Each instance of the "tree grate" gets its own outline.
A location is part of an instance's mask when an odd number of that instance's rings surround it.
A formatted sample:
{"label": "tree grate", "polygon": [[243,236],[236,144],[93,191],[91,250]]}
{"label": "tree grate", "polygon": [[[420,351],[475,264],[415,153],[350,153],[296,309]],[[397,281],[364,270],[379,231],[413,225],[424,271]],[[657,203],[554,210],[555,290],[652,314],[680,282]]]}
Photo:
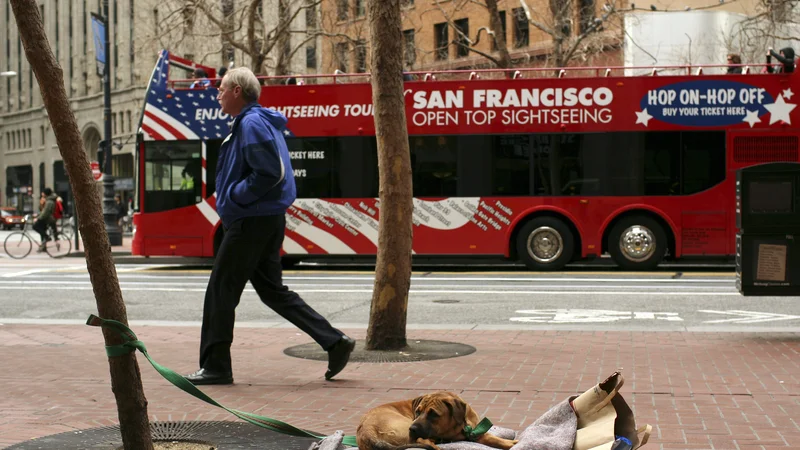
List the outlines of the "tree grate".
{"label": "tree grate", "polygon": [[[476,351],[475,347],[464,344],[441,341],[427,340],[409,340],[406,348],[400,350],[382,351],[369,351],[365,350],[363,341],[357,341],[356,346],[350,357],[350,362],[375,363],[412,362],[446,359],[468,355]],[[327,361],[329,355],[315,343],[308,343],[287,348],[283,351],[286,355],[298,358],[321,361]]]}
{"label": "tree grate", "polygon": [[[184,422],[151,422],[151,432],[154,441],[166,441],[189,442],[207,444],[221,450],[307,450],[316,439],[310,438],[301,438],[285,435],[244,422],[208,421],[188,421]],[[118,425],[62,433],[38,438],[10,446],[6,450],[116,450],[123,447]]]}

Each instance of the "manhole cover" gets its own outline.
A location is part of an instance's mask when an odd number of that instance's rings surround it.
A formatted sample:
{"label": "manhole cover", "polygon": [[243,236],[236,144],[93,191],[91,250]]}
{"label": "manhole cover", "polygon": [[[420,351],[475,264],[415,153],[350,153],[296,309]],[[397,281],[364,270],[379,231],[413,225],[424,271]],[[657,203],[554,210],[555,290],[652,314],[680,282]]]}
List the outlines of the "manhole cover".
{"label": "manhole cover", "polygon": [[[390,362],[409,362],[445,359],[468,355],[477,351],[474,347],[464,344],[441,341],[425,340],[409,340],[406,348],[400,350],[382,351],[367,351],[364,347],[364,342],[359,340],[350,358],[351,362],[379,363]],[[327,361],[329,355],[315,343],[311,343],[290,347],[284,350],[285,355],[300,358],[321,361]]]}
{"label": "manhole cover", "polygon": [[460,300],[450,299],[439,299],[431,301],[434,303],[449,304],[460,303]]}
{"label": "manhole cover", "polygon": [[[316,439],[294,437],[281,434],[248,423],[217,421],[211,422],[157,422],[151,423],[152,436],[154,441],[206,442],[220,450],[307,450]],[[78,450],[101,449],[115,450],[123,446],[118,426],[113,426],[76,431],[67,432],[35,439],[7,447],[8,450]]]}

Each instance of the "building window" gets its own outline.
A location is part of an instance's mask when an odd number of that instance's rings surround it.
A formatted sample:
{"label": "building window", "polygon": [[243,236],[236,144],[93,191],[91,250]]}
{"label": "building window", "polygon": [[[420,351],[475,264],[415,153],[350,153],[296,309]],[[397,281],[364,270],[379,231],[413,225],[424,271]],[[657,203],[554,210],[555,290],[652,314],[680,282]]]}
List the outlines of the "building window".
{"label": "building window", "polygon": [[414,65],[416,60],[415,30],[413,29],[403,30],[404,44],[404,58],[406,67],[410,67]]}
{"label": "building window", "polygon": [[514,20],[514,48],[520,48],[529,46],[529,23],[523,8],[514,8],[512,12]]}
{"label": "building window", "polygon": [[18,38],[17,53],[17,90],[17,109],[20,110],[22,109],[22,81],[23,77],[22,72],[22,47],[21,40],[22,39]]}
{"label": "building window", "polygon": [[580,32],[583,33],[587,32],[593,25],[595,18],[595,0],[579,0],[580,10]]}
{"label": "building window", "polygon": [[[73,9],[70,3],[69,8],[68,38],[70,53],[73,47]],[[67,82],[69,87],[67,90],[67,94],[70,95],[72,94],[72,90],[71,86],[74,66],[73,65],[73,59],[70,54],[68,57],[69,61],[69,72],[67,76]]]}
{"label": "building window", "polygon": [[45,147],[45,141],[46,137],[45,132],[45,126],[43,125],[40,126],[40,130],[41,146],[44,147]]}
{"label": "building window", "polygon": [[129,41],[130,83],[131,85],[135,84],[135,49],[134,42],[135,38],[134,33],[135,25],[134,0],[130,0],[129,9]]}
{"label": "building window", "polygon": [[[501,31],[495,31],[497,38],[505,43],[507,34],[506,29],[506,15],[505,11],[498,11],[499,19],[500,17]],[[492,43],[492,50],[494,51],[498,50],[497,43],[493,38]]]}
{"label": "building window", "polygon": [[465,18],[454,21],[454,25],[458,32],[457,33],[455,41],[456,57],[466,57],[469,53],[469,20]]}
{"label": "building window", "polygon": [[355,0],[355,8],[356,16],[359,17],[364,17],[366,12],[364,0]]}
{"label": "building window", "polygon": [[306,48],[306,67],[312,69],[316,69],[317,65],[316,54],[317,54],[316,47],[312,45],[308,45]]}
{"label": "building window", "polygon": [[87,0],[83,0],[83,12],[82,16],[83,20],[82,28],[83,38],[83,55],[85,56],[87,55],[88,47],[87,24],[89,18],[87,14]]}
{"label": "building window", "polygon": [[158,35],[159,31],[159,13],[158,8],[154,8],[153,10],[154,30],[155,34]]}
{"label": "building window", "polygon": [[132,126],[132,112],[129,110],[127,113],[128,131],[131,132],[133,131]]}
{"label": "building window", "polygon": [[317,24],[316,9],[316,5],[315,0],[306,0],[306,4],[305,17],[306,27],[309,29],[316,29]]}
{"label": "building window", "polygon": [[117,79],[116,73],[118,69],[119,65],[119,59],[118,44],[119,40],[118,35],[119,35],[118,30],[119,29],[118,22],[118,4],[117,0],[114,0],[113,5],[113,55],[114,61],[113,72],[109,72],[114,80],[114,87],[117,87]]}
{"label": "building window", "polygon": [[112,119],[111,117],[113,128],[112,134],[115,135],[117,134],[117,115],[116,113],[112,113]]}
{"label": "building window", "polygon": [[56,60],[60,62],[59,56],[60,54],[60,26],[59,28],[60,23],[59,6],[60,1],[54,1],[55,9],[54,13],[55,15],[55,54]]}
{"label": "building window", "polygon": [[335,53],[338,70],[346,73],[349,71],[348,50],[348,43],[337,43],[335,49]]}
{"label": "building window", "polygon": [[356,44],[355,50],[356,68],[356,72],[361,73],[365,73],[367,70],[367,45],[365,40],[359,40]]}
{"label": "building window", "polygon": [[340,22],[348,19],[349,11],[349,0],[337,0],[337,18]]}
{"label": "building window", "polygon": [[434,25],[435,51],[435,60],[446,60],[449,56],[449,51],[448,23],[440,23]]}

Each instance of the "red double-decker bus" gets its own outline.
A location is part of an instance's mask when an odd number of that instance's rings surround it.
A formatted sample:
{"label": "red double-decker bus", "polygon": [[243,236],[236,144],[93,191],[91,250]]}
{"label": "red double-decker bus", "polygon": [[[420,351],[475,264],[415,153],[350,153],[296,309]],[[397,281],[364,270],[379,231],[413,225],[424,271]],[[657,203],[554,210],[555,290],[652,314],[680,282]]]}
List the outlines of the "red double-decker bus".
{"label": "red double-decker bus", "polygon": [[[423,75],[404,84],[414,193],[414,251],[416,255],[496,255],[521,261],[534,270],[560,270],[567,262],[609,254],[616,264],[627,269],[652,269],[665,258],[733,255],[735,240],[735,171],[743,166],[776,161],[799,161],[794,97],[800,90],[793,74],[754,74],[710,75],[687,71],[671,75],[624,76],[624,68],[563,70],[556,76],[533,69],[491,79],[488,73],[453,72]],[[316,77],[294,85],[265,82],[259,103],[280,111],[289,118],[287,136],[299,197],[288,212],[284,250],[286,258],[299,259],[329,255],[375,255],[379,215],[377,155],[370,86],[364,74],[359,77]],[[218,109],[215,85],[191,90],[182,70],[194,65],[162,51],[148,88],[138,148],[137,207],[132,253],[138,255],[176,255],[212,257],[223,230],[215,208],[215,173],[218,150],[233,120]]]}

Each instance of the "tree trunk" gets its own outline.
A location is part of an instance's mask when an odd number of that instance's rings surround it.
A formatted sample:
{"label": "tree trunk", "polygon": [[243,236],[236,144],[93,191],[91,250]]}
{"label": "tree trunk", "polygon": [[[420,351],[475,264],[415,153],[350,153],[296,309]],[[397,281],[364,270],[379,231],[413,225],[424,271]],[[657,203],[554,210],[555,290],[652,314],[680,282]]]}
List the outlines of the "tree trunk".
{"label": "tree trunk", "polygon": [[276,43],[274,47],[275,53],[277,53],[276,57],[275,76],[289,75],[291,68],[291,63],[290,59],[291,53],[291,41],[290,22],[292,17],[290,4],[288,0],[278,0],[278,14],[279,20],[278,25],[278,29],[285,29],[285,32],[279,34],[276,38]]}
{"label": "tree trunk", "polygon": [[406,327],[408,296],[411,275],[412,227],[412,191],[410,159],[403,89],[402,66],[403,42],[400,7],[400,0],[372,0],[369,4],[369,22],[371,41],[371,81],[377,142],[380,185],[380,212],[378,246],[375,279],[366,343],[366,348],[372,350],[388,350],[406,347]]}
{"label": "tree trunk", "polygon": [[[512,67],[512,61],[508,49],[506,39],[506,30],[503,29],[502,24],[498,10],[497,0],[485,0],[486,5],[489,13],[490,21],[490,26],[494,34],[493,36],[495,47],[499,53],[498,64],[500,68],[508,69]],[[506,76],[510,77],[512,74],[506,71]]]}
{"label": "tree trunk", "polygon": [[234,5],[234,0],[221,0],[221,5],[223,20],[223,27],[221,35],[222,53],[223,65],[227,66],[229,62],[234,61],[235,57],[234,48],[228,41],[226,38],[233,39],[233,33],[235,28]]}
{"label": "tree trunk", "polygon": [[[89,162],[83,147],[77,123],[69,105],[64,85],[63,72],[53,54],[43,28],[42,20],[36,0],[10,0],[27,58],[37,78],[48,115],[74,192],[77,211],[81,219],[80,230],[84,243],[88,270],[100,317],[127,323],[126,313],[104,224],[99,194],[89,168]],[[112,389],[116,399],[124,448],[132,450],[152,450],[153,446],[148,422],[147,403],[142,387],[139,368],[133,352],[124,356],[109,358]],[[103,330],[106,345],[115,345],[123,343],[117,335]],[[104,351],[98,346],[98,352]]]}

